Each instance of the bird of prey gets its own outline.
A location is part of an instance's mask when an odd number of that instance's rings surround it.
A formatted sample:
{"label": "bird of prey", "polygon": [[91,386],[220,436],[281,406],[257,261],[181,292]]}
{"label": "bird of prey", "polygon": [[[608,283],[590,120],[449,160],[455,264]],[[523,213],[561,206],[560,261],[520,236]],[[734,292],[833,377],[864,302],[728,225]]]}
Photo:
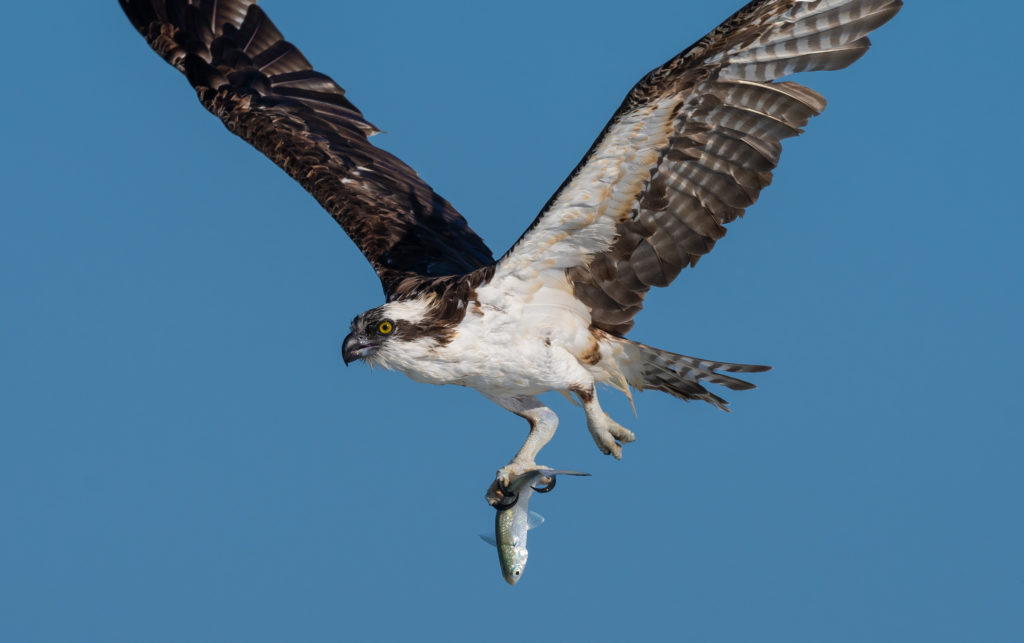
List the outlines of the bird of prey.
{"label": "bird of prey", "polygon": [[513,246],[497,260],[460,214],[402,161],[368,142],[377,131],[332,79],[316,70],[278,30],[254,0],[118,0],[128,17],[154,50],[187,77],[203,106],[298,181],[344,229],[377,272],[387,302],[356,316],[343,343],[343,359],[399,371],[419,382],[467,386],[529,422],[531,432],[514,458],[498,471],[487,498],[494,505],[510,480],[538,467],[534,458],[553,435],[559,419],[535,397],[551,390],[579,400],[598,449],[617,458],[635,435],[602,411],[594,386],[601,383],[622,391],[659,390],[686,400],[702,400],[725,410],[727,401],[704,387],[708,383],[742,391],[753,386],[729,374],[765,371],[767,366],[726,363],[668,352],[626,338],[650,288],[668,286],[683,269],[696,265],[770,182],[785,138],[795,136],[827,103],[819,93],[783,77],[799,72],[844,69],[869,49],[868,33],[890,20],[903,6],[900,0],[753,0],[693,45],[646,75],[632,88],[585,155]]}

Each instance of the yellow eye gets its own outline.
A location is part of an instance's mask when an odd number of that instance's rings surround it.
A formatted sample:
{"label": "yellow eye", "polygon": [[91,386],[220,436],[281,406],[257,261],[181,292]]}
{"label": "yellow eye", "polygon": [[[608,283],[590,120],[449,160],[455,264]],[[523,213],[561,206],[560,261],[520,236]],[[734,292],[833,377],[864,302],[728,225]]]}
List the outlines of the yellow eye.
{"label": "yellow eye", "polygon": [[378,330],[382,335],[386,335],[391,333],[394,329],[392,322],[386,320],[381,322],[378,326]]}

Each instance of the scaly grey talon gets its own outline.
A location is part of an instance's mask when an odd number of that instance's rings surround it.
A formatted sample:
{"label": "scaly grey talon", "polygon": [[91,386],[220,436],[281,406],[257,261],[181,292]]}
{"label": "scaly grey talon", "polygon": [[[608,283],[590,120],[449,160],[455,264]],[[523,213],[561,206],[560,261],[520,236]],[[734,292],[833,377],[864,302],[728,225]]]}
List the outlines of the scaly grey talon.
{"label": "scaly grey talon", "polygon": [[510,504],[506,504],[511,495],[506,491],[512,480],[530,471],[549,468],[532,462],[518,461],[514,460],[497,471],[494,480],[488,489],[485,498],[488,504],[498,509],[512,507],[517,500],[512,500]]}

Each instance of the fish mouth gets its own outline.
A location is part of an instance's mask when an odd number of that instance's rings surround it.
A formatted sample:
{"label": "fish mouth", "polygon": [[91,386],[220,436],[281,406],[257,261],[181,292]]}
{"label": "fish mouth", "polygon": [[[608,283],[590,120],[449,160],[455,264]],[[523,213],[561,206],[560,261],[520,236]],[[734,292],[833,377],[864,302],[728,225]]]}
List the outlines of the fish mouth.
{"label": "fish mouth", "polygon": [[342,349],[342,354],[343,360],[346,366],[357,359],[364,359],[371,355],[379,349],[380,344],[360,335],[351,333],[345,338]]}
{"label": "fish mouth", "polygon": [[510,585],[515,585],[522,576],[523,566],[515,566],[505,577],[506,582]]}

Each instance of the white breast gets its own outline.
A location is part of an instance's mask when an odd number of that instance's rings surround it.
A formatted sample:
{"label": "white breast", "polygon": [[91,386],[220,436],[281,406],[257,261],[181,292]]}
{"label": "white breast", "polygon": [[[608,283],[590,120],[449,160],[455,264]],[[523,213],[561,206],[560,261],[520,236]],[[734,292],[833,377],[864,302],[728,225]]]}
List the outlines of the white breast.
{"label": "white breast", "polygon": [[436,384],[455,384],[472,387],[492,395],[531,395],[585,384],[593,379],[575,358],[591,344],[589,310],[572,295],[570,286],[565,278],[529,282],[507,275],[477,289],[477,300],[469,303],[467,312],[452,341],[443,347],[428,338],[407,342],[378,351],[380,365],[402,371],[417,381]]}

